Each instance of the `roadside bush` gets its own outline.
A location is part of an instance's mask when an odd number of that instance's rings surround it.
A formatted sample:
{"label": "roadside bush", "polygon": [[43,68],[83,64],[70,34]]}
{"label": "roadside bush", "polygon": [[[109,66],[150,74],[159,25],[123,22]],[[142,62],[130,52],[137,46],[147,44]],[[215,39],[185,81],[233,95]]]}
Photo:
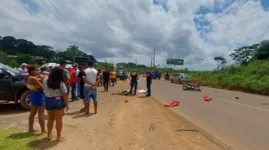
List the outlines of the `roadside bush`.
{"label": "roadside bush", "polygon": [[207,86],[215,87],[219,88],[223,88],[231,90],[237,90],[241,91],[254,93],[266,95],[269,95],[269,62],[267,61],[255,61],[246,66],[232,66],[216,71],[208,71],[196,73],[190,73],[191,78],[199,78],[201,82],[202,85]]}

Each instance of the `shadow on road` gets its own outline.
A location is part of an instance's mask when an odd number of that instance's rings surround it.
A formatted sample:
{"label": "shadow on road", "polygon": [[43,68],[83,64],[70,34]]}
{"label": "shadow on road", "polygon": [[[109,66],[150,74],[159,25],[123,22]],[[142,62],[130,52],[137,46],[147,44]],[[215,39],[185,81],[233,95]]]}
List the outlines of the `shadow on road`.
{"label": "shadow on road", "polygon": [[10,103],[8,104],[0,104],[0,115],[15,114],[28,112],[29,111],[25,109],[18,104]]}
{"label": "shadow on road", "polygon": [[23,139],[31,137],[37,137],[41,135],[36,133],[22,132],[18,132],[20,133],[15,133],[10,135],[9,137],[8,135],[8,138],[15,139]]}
{"label": "shadow on road", "polygon": [[59,142],[55,141],[50,141],[46,138],[42,138],[44,139],[39,139],[32,141],[29,143],[28,144],[29,146],[35,149],[43,149],[41,150],[45,149],[48,149],[53,147],[57,145]]}

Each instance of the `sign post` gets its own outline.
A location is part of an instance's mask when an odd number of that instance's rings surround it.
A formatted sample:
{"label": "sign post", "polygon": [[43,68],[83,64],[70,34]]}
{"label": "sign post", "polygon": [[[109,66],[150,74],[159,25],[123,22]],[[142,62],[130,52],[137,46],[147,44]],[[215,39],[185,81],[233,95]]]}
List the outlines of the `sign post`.
{"label": "sign post", "polygon": [[170,65],[174,65],[174,70],[175,68],[175,66],[178,65],[184,65],[184,59],[167,59],[167,64]]}

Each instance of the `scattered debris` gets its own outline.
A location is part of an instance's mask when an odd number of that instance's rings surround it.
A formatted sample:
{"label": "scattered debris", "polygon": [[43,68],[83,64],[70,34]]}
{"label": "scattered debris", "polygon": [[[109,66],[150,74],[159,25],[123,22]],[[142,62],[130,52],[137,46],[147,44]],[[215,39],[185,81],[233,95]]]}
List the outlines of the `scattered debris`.
{"label": "scattered debris", "polygon": [[180,102],[178,101],[172,101],[171,103],[167,105],[168,104],[163,105],[166,107],[173,107],[178,106]]}
{"label": "scattered debris", "polygon": [[204,100],[207,101],[211,101],[213,99],[211,97],[205,96],[204,95]]}
{"label": "scattered debris", "polygon": [[128,100],[124,100],[125,103],[128,103]]}
{"label": "scattered debris", "polygon": [[195,132],[199,132],[199,130],[193,129],[180,129],[175,131],[188,131]]}
{"label": "scattered debris", "polygon": [[147,93],[147,91],[145,90],[139,90],[136,92],[141,93]]}
{"label": "scattered debris", "polygon": [[235,97],[235,99],[241,99],[239,97]]}

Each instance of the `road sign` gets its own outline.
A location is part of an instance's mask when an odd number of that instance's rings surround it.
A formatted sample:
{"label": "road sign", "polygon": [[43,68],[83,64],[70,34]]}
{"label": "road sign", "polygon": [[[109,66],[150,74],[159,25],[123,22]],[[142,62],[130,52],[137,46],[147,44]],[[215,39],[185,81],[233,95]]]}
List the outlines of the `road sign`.
{"label": "road sign", "polygon": [[174,65],[184,65],[184,60],[182,59],[167,59],[167,64]]}

